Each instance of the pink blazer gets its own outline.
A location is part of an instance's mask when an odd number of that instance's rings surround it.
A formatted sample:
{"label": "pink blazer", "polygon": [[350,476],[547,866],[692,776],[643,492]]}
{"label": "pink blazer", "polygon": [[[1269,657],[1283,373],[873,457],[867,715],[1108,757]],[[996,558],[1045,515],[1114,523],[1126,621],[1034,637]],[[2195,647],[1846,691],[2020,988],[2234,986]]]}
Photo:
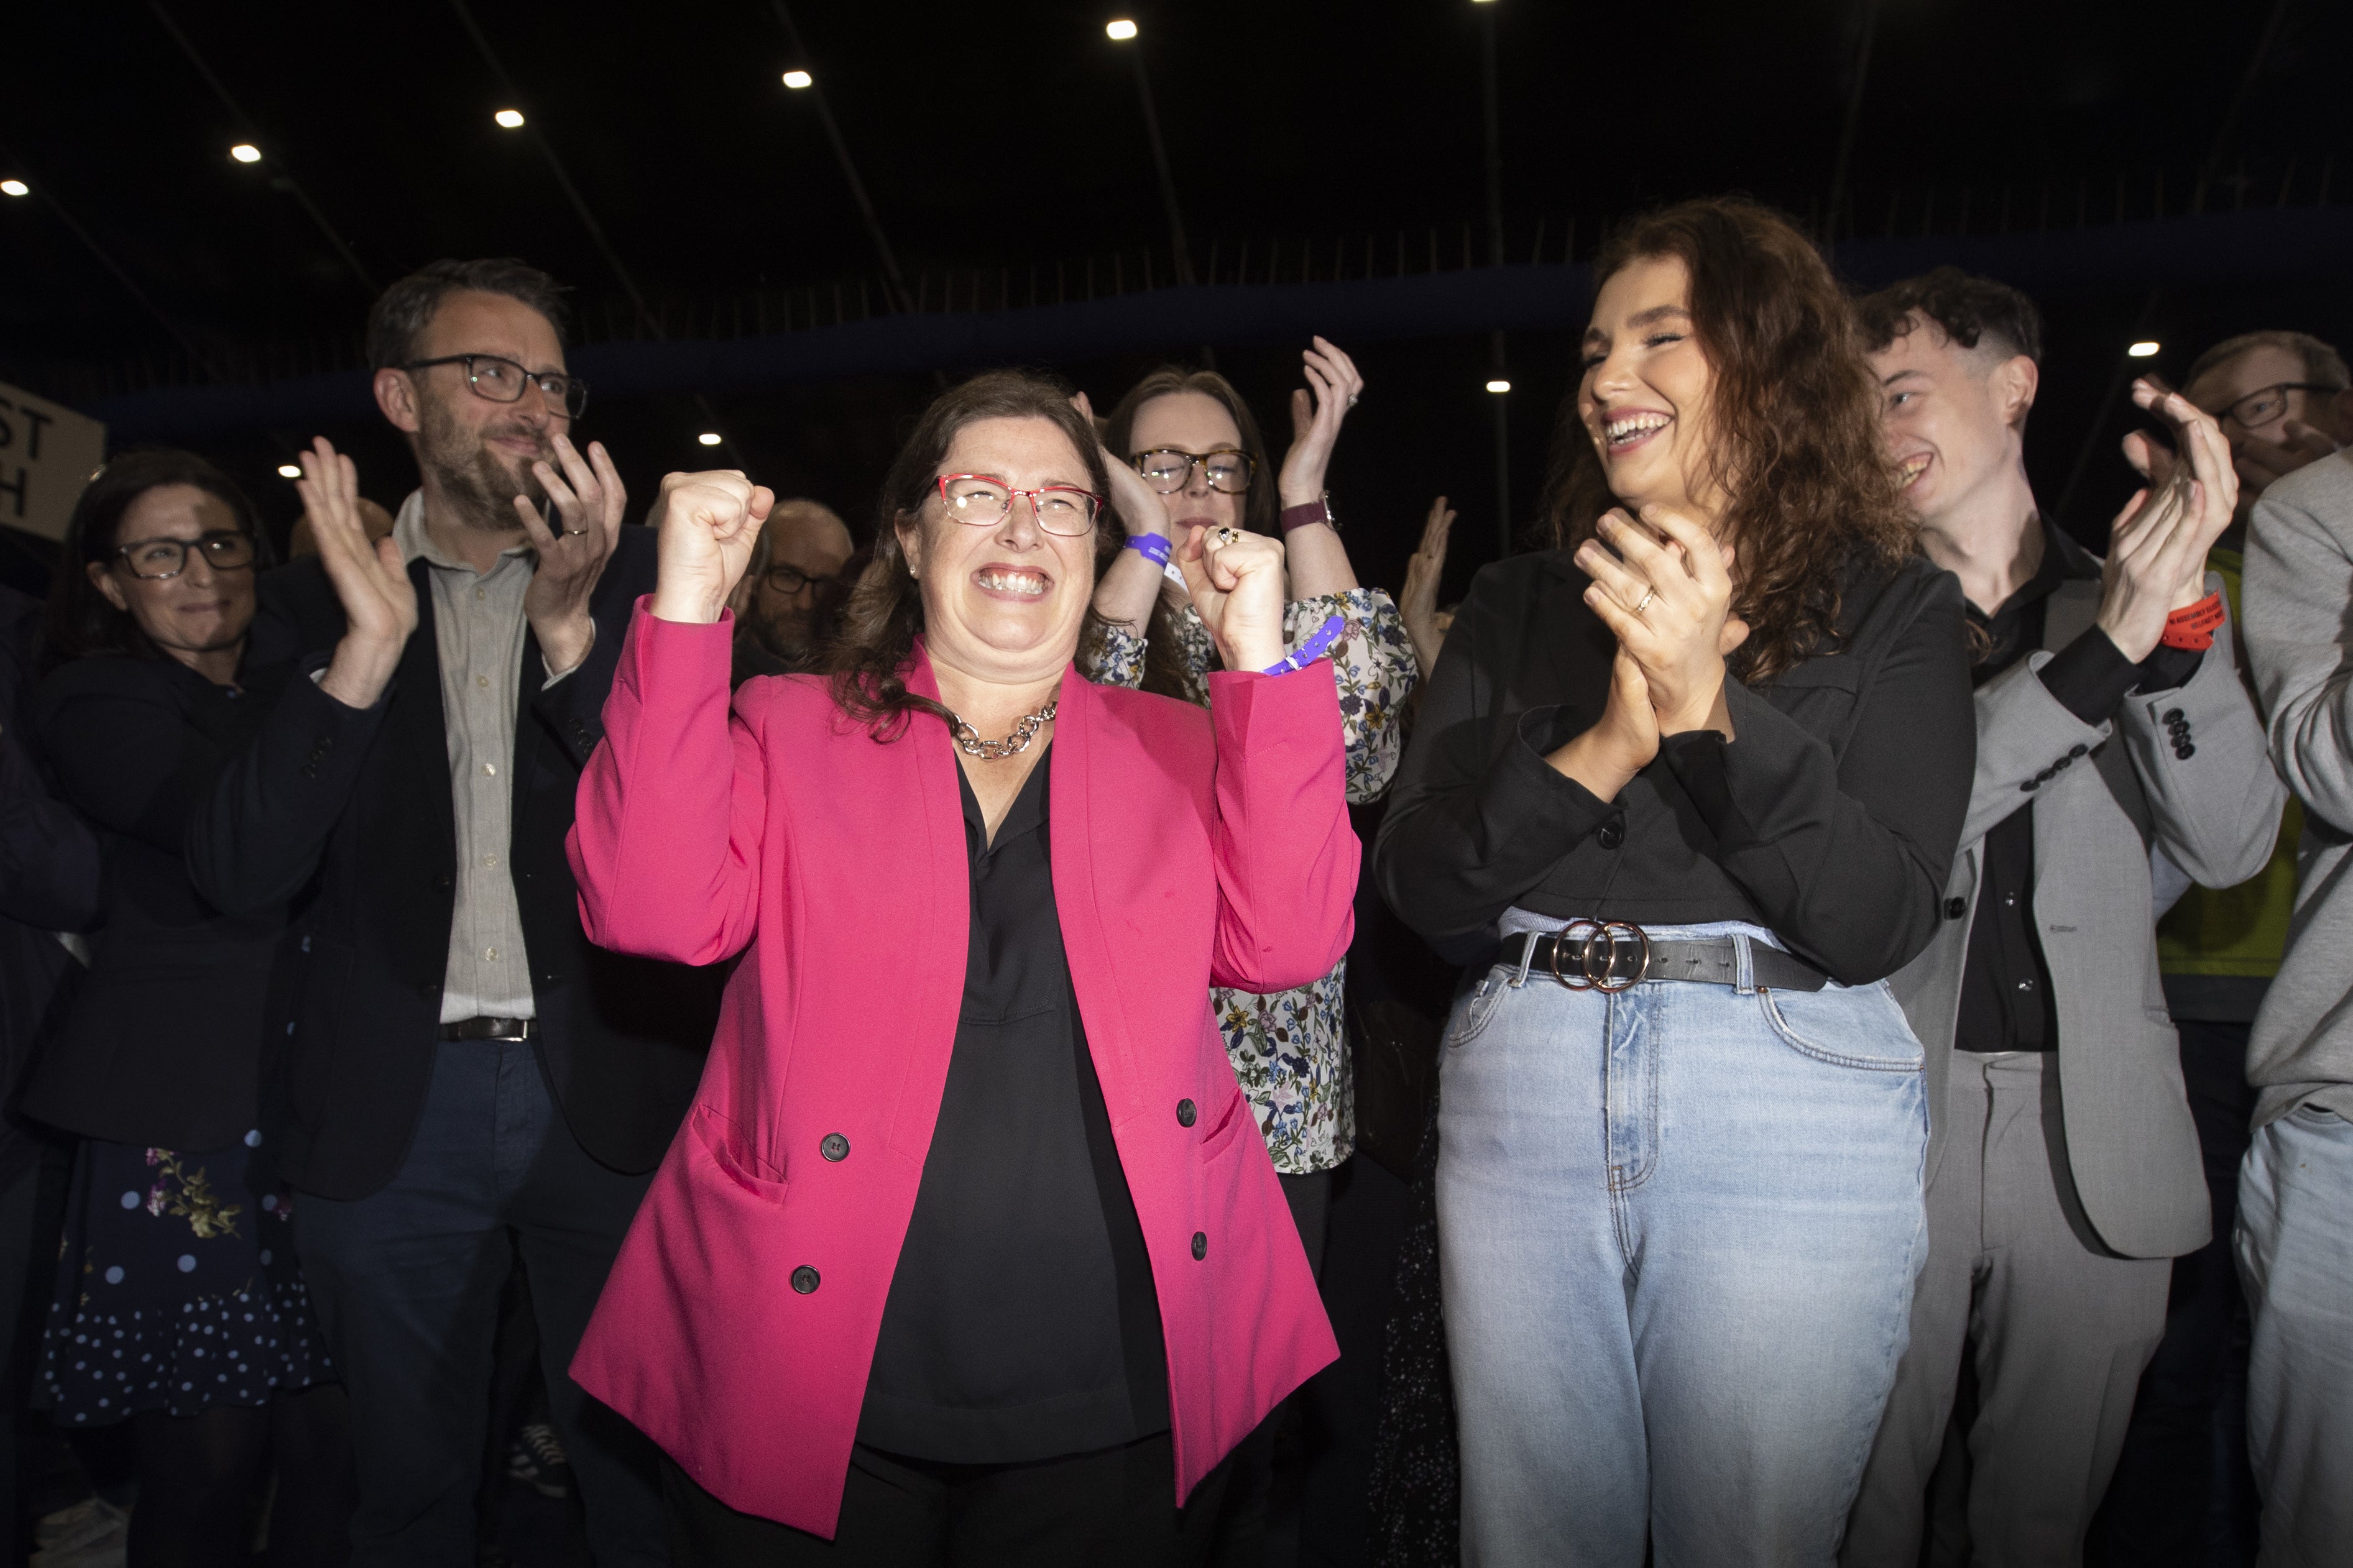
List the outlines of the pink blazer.
{"label": "pink blazer", "polygon": [[[969,868],[955,752],[943,725],[923,717],[887,745],[842,718],[814,678],[754,679],[729,703],[730,618],[707,627],[658,621],[639,604],[604,715],[607,732],[583,777],[569,848],[588,935],[608,948],[701,965],[746,952],[731,983],[699,1094],[627,1237],[571,1370],[579,1384],[636,1423],[724,1503],[828,1537],[832,1535],[879,1328],[941,1101],[963,994]],[[1065,674],[1050,762],[1053,886],[1078,1005],[1149,1256],[1166,1343],[1178,1500],[1285,1395],[1338,1353],[1274,1172],[1208,1009],[1209,984],[1273,992],[1326,974],[1348,944],[1359,848],[1345,814],[1340,715],[1330,679],[1214,675],[1211,710],[1086,680]],[[936,697],[930,663],[919,646],[909,688]],[[849,1144],[839,1162],[819,1157],[829,1134]]]}

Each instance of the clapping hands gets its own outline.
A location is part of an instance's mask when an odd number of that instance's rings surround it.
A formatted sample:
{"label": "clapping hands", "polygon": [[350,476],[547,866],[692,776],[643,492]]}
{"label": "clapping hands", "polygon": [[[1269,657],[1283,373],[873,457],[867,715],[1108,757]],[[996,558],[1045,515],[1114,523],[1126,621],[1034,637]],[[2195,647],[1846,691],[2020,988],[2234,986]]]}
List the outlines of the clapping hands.
{"label": "clapping hands", "polygon": [[298,456],[302,474],[295,482],[324,569],[343,609],[347,627],[320,683],[324,692],[353,708],[370,708],[381,695],[419,617],[416,591],[397,546],[390,538],[371,540],[362,519],[354,463],[322,436]]}
{"label": "clapping hands", "polygon": [[2150,482],[2132,497],[2112,523],[2110,548],[2103,566],[2103,588],[2098,624],[2130,661],[2137,663],[2151,656],[2163,634],[2168,615],[2203,599],[2206,555],[2233,517],[2240,479],[2216,420],[2184,398],[2145,379],[2134,383],[2134,401],[2175,427],[2175,451],[2168,455],[2137,431],[2126,438],[2126,456]]}

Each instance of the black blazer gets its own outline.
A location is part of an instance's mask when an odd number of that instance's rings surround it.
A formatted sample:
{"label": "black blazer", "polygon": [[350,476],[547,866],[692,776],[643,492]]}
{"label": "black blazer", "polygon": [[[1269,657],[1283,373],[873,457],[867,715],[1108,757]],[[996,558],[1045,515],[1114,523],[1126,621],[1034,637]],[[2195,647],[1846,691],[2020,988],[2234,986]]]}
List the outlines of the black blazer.
{"label": "black blazer", "polygon": [[18,1120],[17,1094],[37,1049],[61,1028],[82,969],[56,937],[58,931],[85,931],[98,922],[103,907],[102,855],[95,833],[71,806],[60,799],[39,757],[35,722],[34,657],[40,604],[14,589],[0,584],[0,1187],[5,1187],[37,1152],[37,1132]]}
{"label": "black blazer", "polygon": [[248,743],[292,670],[248,657],[235,692],[166,658],[97,654],[54,669],[38,689],[38,731],[63,794],[98,829],[111,880],[105,928],[93,941],[93,967],[26,1086],[26,1114],[90,1138],[195,1152],[229,1147],[256,1127],[274,947],[286,923],[282,900],[227,914],[197,893],[184,860],[188,828],[231,758]]}
{"label": "black blazer", "polygon": [[[189,848],[196,882],[226,908],[252,909],[295,900],[284,1022],[282,1168],[297,1185],[329,1197],[352,1200],[381,1189],[400,1169],[430,1082],[454,910],[455,827],[428,566],[412,562],[421,616],[384,700],[363,713],[296,679],[250,749],[229,770]],[[634,1173],[659,1163],[695,1089],[716,1019],[720,973],[613,954],[586,942],[565,847],[581,771],[603,733],[602,716],[635,601],[655,585],[656,540],[648,529],[626,526],[592,599],[596,640],[583,668],[547,690],[536,637],[526,633],[517,710],[509,860],[531,967],[542,1062],[574,1136],[600,1163]],[[266,574],[254,637],[257,652],[321,667],[345,629],[341,605],[315,558]]]}

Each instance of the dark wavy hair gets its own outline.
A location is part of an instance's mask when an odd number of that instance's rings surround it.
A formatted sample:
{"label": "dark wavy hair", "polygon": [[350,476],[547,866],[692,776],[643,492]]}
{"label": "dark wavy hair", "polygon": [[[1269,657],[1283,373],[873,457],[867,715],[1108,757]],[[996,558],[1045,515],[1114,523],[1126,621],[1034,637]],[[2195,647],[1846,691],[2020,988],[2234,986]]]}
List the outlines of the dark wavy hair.
{"label": "dark wavy hair", "polygon": [[[1251,458],[1251,482],[1243,498],[1242,521],[1252,532],[1280,536],[1276,476],[1257,422],[1237,389],[1219,373],[1170,364],[1149,373],[1122,397],[1106,422],[1104,443],[1114,455],[1130,461],[1136,456],[1132,438],[1133,423],[1144,405],[1160,397],[1191,392],[1208,396],[1226,410],[1240,432],[1241,448]],[[1176,632],[1176,613],[1165,596],[1155,598],[1147,620],[1145,664],[1142,682],[1143,689],[1181,700],[1191,700],[1188,673]]]}
{"label": "dark wavy hair", "polygon": [[[943,460],[959,432],[971,423],[992,418],[1039,418],[1054,425],[1067,437],[1088,470],[1090,485],[1099,496],[1111,494],[1095,430],[1071,405],[1072,389],[1057,378],[1036,371],[1006,370],[979,374],[939,395],[922,416],[885,477],[871,555],[842,609],[839,631],[826,650],[823,666],[836,706],[881,742],[894,741],[905,732],[912,714],[923,711],[949,721],[946,708],[906,689],[916,637],[924,628],[921,590],[910,573],[898,533],[903,524],[919,524]],[[1094,531],[1093,568],[1097,578],[1124,542],[1106,506]],[[1082,655],[1099,648],[1105,625],[1090,603],[1080,637]]]}
{"label": "dark wavy hair", "polygon": [[[1738,549],[1740,579],[1732,607],[1751,633],[1728,661],[1736,677],[1766,682],[1809,657],[1837,651],[1843,575],[1857,560],[1892,566],[1917,551],[1916,535],[1883,445],[1878,396],[1846,297],[1812,244],[1787,219],[1752,200],[1725,197],[1688,201],[1630,221],[1608,239],[1594,267],[1595,287],[1637,260],[1675,256],[1688,268],[1694,332],[1713,370],[1711,477],[1730,499],[1721,528]],[[1616,501],[1572,392],[1556,425],[1546,484],[1545,525],[1555,545],[1574,549]]]}
{"label": "dark wavy hair", "polygon": [[79,498],[69,521],[46,609],[45,650],[51,665],[101,652],[161,657],[131,614],[115,607],[90,579],[90,564],[114,564],[122,519],[141,496],[160,487],[185,483],[216,497],[229,508],[240,530],[254,539],[256,574],[276,563],[269,540],[250,500],[228,476],[200,455],[181,449],[154,448],[128,451],[112,457],[91,478]]}

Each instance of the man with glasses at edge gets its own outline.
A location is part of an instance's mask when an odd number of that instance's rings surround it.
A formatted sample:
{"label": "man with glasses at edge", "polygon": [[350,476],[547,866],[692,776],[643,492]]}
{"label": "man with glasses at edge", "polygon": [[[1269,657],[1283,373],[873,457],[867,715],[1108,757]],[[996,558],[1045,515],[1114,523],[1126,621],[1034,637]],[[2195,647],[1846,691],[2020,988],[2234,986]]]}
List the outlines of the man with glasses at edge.
{"label": "man with glasses at edge", "polygon": [[[407,439],[421,473],[386,543],[338,563],[370,578],[389,627],[365,681],[326,689],[301,681],[216,795],[208,853],[191,855],[200,887],[225,910],[311,890],[286,953],[282,1167],[296,1188],[295,1236],[331,1347],[351,1391],[360,1500],[354,1564],[472,1564],[498,1305],[511,1268],[527,1271],[554,1424],[578,1479],[591,1548],[599,1565],[667,1561],[654,1454],[638,1433],[575,1384],[566,1372],[616,1252],[699,1079],[717,996],[704,973],[596,950],[583,933],[565,847],[580,773],[597,743],[629,612],[655,583],[654,539],[622,524],[625,489],[603,447],[569,440],[588,393],[565,368],[560,286],[520,260],[438,261],[393,285],[372,310],[366,338],[378,408]],[[264,579],[256,647],[314,664],[345,635],[346,616],[315,558]],[[320,536],[364,542],[354,468],[322,438],[303,457],[305,510]],[[321,770],[331,752],[363,749],[362,767]]]}
{"label": "man with glasses at edge", "polygon": [[759,675],[776,675],[813,669],[815,650],[833,628],[854,546],[847,526],[832,510],[811,499],[778,500],[754,542],[751,562],[730,603],[738,619],[733,647],[731,686]]}
{"label": "man with glasses at edge", "polygon": [[2207,349],[2191,365],[2181,388],[2191,402],[2216,418],[2230,444],[2241,484],[2237,513],[2222,545],[2238,551],[2254,502],[2273,482],[2353,441],[2353,380],[2338,350],[2311,334],[2289,331],[2260,331],[2232,337]]}

